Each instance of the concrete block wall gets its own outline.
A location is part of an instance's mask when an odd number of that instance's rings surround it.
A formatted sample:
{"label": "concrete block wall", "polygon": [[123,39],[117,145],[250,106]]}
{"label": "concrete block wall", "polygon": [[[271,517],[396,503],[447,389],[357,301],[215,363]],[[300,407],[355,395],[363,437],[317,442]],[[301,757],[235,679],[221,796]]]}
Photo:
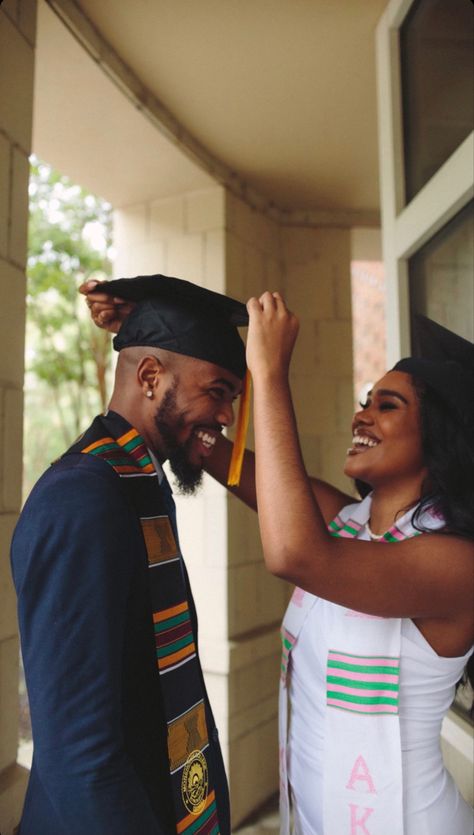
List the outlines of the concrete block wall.
{"label": "concrete block wall", "polygon": [[[228,631],[230,647],[228,691],[229,696],[228,715],[228,770],[231,789],[233,819],[236,824],[266,800],[278,787],[278,729],[277,725],[280,646],[279,628],[289,595],[288,585],[268,574],[263,563],[256,514],[238,501],[234,496],[228,498]],[[284,270],[279,225],[229,193],[226,202],[226,285],[228,293],[243,300],[259,295],[266,289],[284,291]],[[253,443],[251,431],[248,443]]]}
{"label": "concrete block wall", "polygon": [[[352,356],[350,274],[351,247],[349,230],[282,227],[219,186],[170,197],[115,210],[116,277],[159,272],[182,277],[244,301],[266,289],[282,291],[302,322],[293,365],[292,382],[305,457],[309,471],[346,486],[340,472],[350,433],[352,402]],[[279,628],[290,592],[288,585],[268,575],[263,563],[256,515],[207,476],[199,495],[189,498],[177,497],[181,546],[186,558],[198,612],[201,660],[219,731],[231,789],[233,824],[238,824],[278,789],[277,704],[280,650]],[[247,442],[253,444],[252,429]]]}
{"label": "concrete block wall", "polygon": [[[277,688],[280,650],[279,625],[288,597],[287,586],[267,575],[262,562],[256,516],[210,478],[205,478],[203,487],[196,497],[176,497],[182,550],[185,555],[198,612],[201,658],[208,688],[219,731],[231,787],[234,824],[240,821],[273,792],[277,785]],[[268,287],[282,289],[282,267],[278,226],[217,187],[117,209],[114,214],[114,237],[117,254],[114,270],[116,277],[158,272],[181,277],[244,300]]]}
{"label": "concrete block wall", "polygon": [[217,187],[183,194],[116,209],[114,213],[114,238],[117,250],[117,256],[114,266],[114,277],[131,276],[153,273],[175,275],[217,290],[224,288],[224,189]]}
{"label": "concrete block wall", "polygon": [[16,616],[16,600],[10,576],[9,545],[21,502],[24,347],[26,283],[25,272],[27,249],[29,155],[31,151],[32,109],[36,16],[36,0],[5,0],[0,9],[0,170],[0,478],[0,810],[0,830],[3,835],[11,835],[20,816],[27,774],[25,770],[16,765],[18,734],[18,674],[19,652]]}
{"label": "concrete block wall", "polygon": [[287,228],[282,229],[282,247],[285,276],[285,296],[289,307],[299,315],[300,330],[294,353],[291,375],[291,383],[304,459],[309,472],[347,491],[351,491],[351,484],[341,472],[351,434],[350,424],[353,406],[353,376],[350,267],[351,257],[350,229],[328,228]]}

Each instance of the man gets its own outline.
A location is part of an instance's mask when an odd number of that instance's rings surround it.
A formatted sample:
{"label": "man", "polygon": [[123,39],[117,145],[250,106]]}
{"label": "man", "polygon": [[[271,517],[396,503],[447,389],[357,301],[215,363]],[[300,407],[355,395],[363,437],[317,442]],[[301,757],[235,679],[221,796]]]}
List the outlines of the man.
{"label": "man", "polygon": [[183,491],[192,492],[200,480],[202,468],[224,426],[233,422],[233,401],[240,393],[245,372],[245,350],[235,325],[248,322],[245,305],[177,279],[155,276],[108,283],[107,293],[136,300],[147,296],[129,314],[113,343],[119,352],[114,390],[107,415],[97,417],[81,438],[39,479],[22,513],[12,542],[12,566],[17,595],[22,646],[34,737],[34,757],[20,830],[21,835],[165,835],[172,833],[230,833],[228,791],[217,734],[198,658],[196,616],[186,570],[180,551],[172,495],[161,465],[167,458]]}

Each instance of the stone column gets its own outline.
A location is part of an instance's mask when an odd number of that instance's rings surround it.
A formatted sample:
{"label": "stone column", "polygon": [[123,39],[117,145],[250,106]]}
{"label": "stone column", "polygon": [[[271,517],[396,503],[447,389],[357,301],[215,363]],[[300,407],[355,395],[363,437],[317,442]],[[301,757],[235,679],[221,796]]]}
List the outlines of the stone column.
{"label": "stone column", "polygon": [[[231,791],[233,824],[240,822],[278,789],[277,724],[277,695],[280,645],[279,626],[288,595],[287,585],[272,578],[265,571],[261,554],[256,516],[210,478],[205,478],[202,490],[195,498],[177,498],[181,546],[187,562],[199,616],[200,654],[211,701],[219,730]],[[261,293],[266,286],[282,289],[283,270],[278,225],[217,186],[211,188],[125,207],[115,211],[116,275],[130,276],[155,272],[178,276],[242,300]]]}
{"label": "stone column", "polygon": [[[349,436],[352,407],[352,352],[350,294],[350,231],[338,229],[284,228],[217,185],[208,189],[142,203],[115,210],[116,275],[128,276],[157,272],[178,276],[242,300],[261,293],[264,289],[281,290],[303,322],[294,361],[292,380],[304,452],[309,471],[349,489],[340,473]],[[181,543],[189,571],[199,616],[200,652],[208,690],[218,726],[230,785],[233,823],[235,827],[278,790],[277,703],[280,649],[279,628],[289,595],[289,586],[268,574],[263,563],[256,514],[207,477],[197,497],[177,499]],[[248,444],[254,443],[250,430]]]}
{"label": "stone column", "polygon": [[[234,824],[240,822],[278,790],[278,690],[280,662],[280,625],[289,595],[289,585],[271,576],[264,567],[256,514],[230,494],[227,499],[227,579],[228,601],[227,625],[228,655],[227,691],[228,701],[228,768]],[[284,265],[279,224],[231,195],[226,196],[226,293],[243,300],[259,295],[266,289],[284,291]],[[248,444],[253,447],[253,436],[249,432]]]}
{"label": "stone column", "polygon": [[308,471],[347,492],[351,492],[352,484],[341,472],[351,436],[351,424],[353,401],[352,325],[350,268],[351,262],[351,229],[329,227],[305,228],[285,227],[282,232],[285,273],[285,293],[289,307],[299,315],[300,329],[292,363],[291,382],[303,454]]}
{"label": "stone column", "polygon": [[0,474],[0,815],[1,835],[11,835],[20,817],[27,772],[16,764],[18,736],[18,670],[19,654],[15,596],[10,577],[9,548],[12,533],[21,504],[23,391],[27,240],[29,156],[31,148],[32,110],[36,16],[36,0],[5,0],[0,9],[0,180],[0,444],[1,453]]}

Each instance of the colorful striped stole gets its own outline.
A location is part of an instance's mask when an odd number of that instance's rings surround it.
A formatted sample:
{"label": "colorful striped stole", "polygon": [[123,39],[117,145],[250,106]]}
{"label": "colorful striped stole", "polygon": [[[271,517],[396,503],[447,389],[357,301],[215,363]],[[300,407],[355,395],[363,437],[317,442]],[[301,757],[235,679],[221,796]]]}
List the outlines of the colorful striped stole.
{"label": "colorful striped stole", "polygon": [[173,796],[176,818],[176,832],[182,835],[219,835],[220,831],[217,813],[214,776],[208,755],[209,739],[206,715],[204,687],[190,612],[185,572],[177,534],[175,508],[170,487],[165,476],[160,485],[152,459],[140,434],[117,414],[110,412],[105,416],[99,416],[73,450],[99,458],[110,466],[121,480],[140,521],[147,558],[151,601],[150,626],[155,638],[156,663],[166,716],[170,779],[169,790]]}
{"label": "colorful striped stole", "polygon": [[[344,521],[339,514],[329,523],[328,528],[331,535],[342,538],[357,538],[364,530],[366,522],[362,523],[352,517]],[[406,521],[405,516],[398,523],[396,522],[388,531],[384,533],[379,542],[398,542],[407,538],[406,527]],[[421,532],[411,528],[410,538],[418,536]],[[410,519],[413,511],[409,511]]]}
{"label": "colorful striped stole", "polygon": [[362,656],[329,650],[327,665],[327,702],[329,706],[359,713],[398,713],[399,675],[400,664],[398,658],[390,658],[378,656]]}

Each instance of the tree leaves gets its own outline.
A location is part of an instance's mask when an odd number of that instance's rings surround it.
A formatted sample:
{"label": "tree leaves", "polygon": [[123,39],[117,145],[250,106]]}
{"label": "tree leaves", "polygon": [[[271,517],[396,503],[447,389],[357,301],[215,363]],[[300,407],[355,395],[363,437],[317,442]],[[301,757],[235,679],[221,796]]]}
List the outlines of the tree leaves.
{"label": "tree leaves", "polygon": [[[51,450],[55,456],[72,443],[96,413],[105,409],[107,400],[106,380],[110,362],[110,336],[92,325],[83,297],[78,294],[78,286],[89,278],[103,279],[111,276],[112,209],[110,205],[76,185],[48,165],[33,157],[31,161],[29,194],[30,198],[29,248],[27,272],[27,309],[25,474],[27,489],[49,462]],[[45,440],[42,446],[49,456],[44,461],[38,446],[38,438]],[[28,408],[30,402],[35,404],[33,409]]]}

